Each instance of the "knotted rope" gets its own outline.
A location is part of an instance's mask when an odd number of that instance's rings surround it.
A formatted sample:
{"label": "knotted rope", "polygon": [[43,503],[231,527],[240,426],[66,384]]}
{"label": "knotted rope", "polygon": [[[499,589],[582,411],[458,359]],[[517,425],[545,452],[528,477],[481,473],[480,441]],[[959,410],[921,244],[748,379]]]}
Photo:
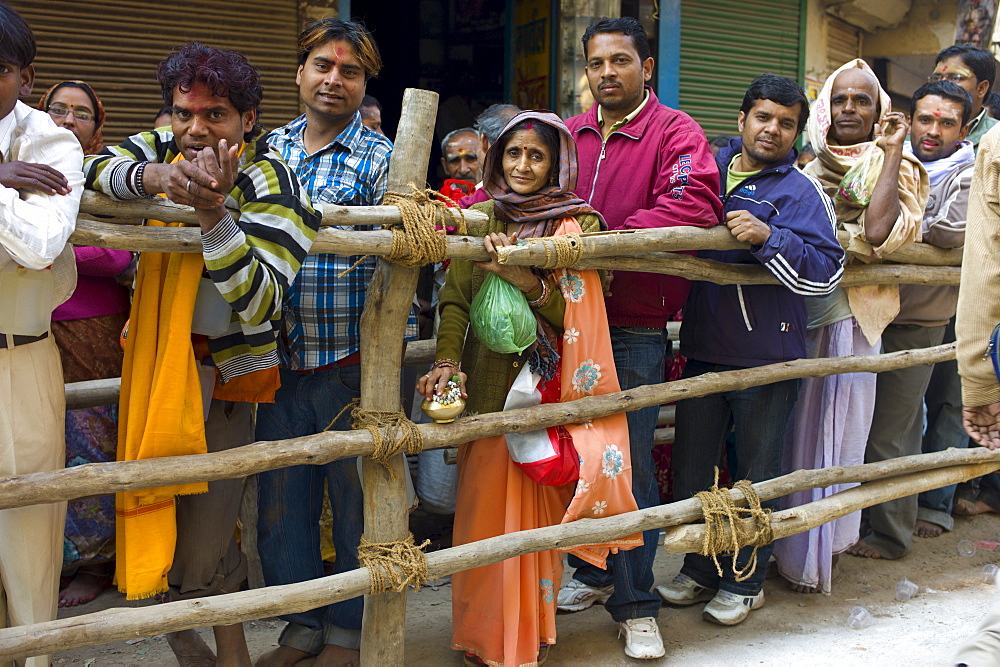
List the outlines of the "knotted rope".
{"label": "knotted rope", "polygon": [[529,238],[521,240],[517,246],[507,246],[498,248],[498,263],[507,264],[511,252],[522,244],[541,244],[545,252],[545,263],[539,267],[548,269],[557,268],[565,268],[575,265],[583,256],[583,248],[579,234],[571,233],[563,235],[537,238]]}
{"label": "knotted rope", "polygon": [[[388,225],[392,233],[392,244],[387,260],[412,268],[443,261],[447,256],[446,236],[448,223],[454,220],[448,211],[454,209],[439,198],[443,196],[431,189],[417,189],[413,183],[409,183],[412,192],[406,193],[391,191],[385,193],[382,204],[395,206],[399,209],[402,221],[401,229],[398,224]],[[458,207],[459,215],[457,233],[463,235],[467,233],[464,211]],[[367,254],[349,268],[339,274],[338,278],[343,277],[367,259]]]}
{"label": "knotted rope", "polygon": [[[748,480],[737,481],[733,488],[743,491],[748,507],[744,508],[736,505],[728,489],[718,487],[719,469],[715,468],[715,484],[710,490],[697,493],[696,497],[701,501],[705,522],[705,535],[700,554],[711,558],[720,577],[724,575],[718,559],[720,553],[732,552],[732,568],[737,582],[746,581],[757,568],[757,550],[773,541],[773,532],[770,525],[771,510],[762,508],[760,498]],[[741,571],[737,566],[738,551],[745,546],[753,546],[753,550],[745,567]]]}
{"label": "knotted rope", "polygon": [[343,408],[324,430],[328,431],[346,410],[351,409],[352,428],[356,430],[368,429],[372,436],[374,449],[370,458],[386,467],[392,481],[397,479],[389,464],[392,458],[404,450],[408,454],[416,454],[422,452],[424,445],[422,435],[415,424],[407,418],[402,412],[367,410],[360,408],[360,400],[356,398]]}
{"label": "knotted rope", "polygon": [[418,546],[414,543],[414,537],[411,532],[405,540],[386,543],[372,543],[362,536],[358,550],[359,565],[369,570],[371,581],[370,593],[374,595],[388,591],[403,592],[408,585],[414,585],[417,591],[426,584],[429,575],[426,554],[421,550],[431,543],[429,539]]}

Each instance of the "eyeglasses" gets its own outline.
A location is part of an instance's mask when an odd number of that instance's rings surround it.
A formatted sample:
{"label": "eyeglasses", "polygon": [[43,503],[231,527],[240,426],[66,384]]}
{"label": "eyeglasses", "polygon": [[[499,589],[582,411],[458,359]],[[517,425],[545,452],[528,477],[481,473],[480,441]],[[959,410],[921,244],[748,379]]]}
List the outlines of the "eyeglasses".
{"label": "eyeglasses", "polygon": [[64,117],[72,113],[74,117],[78,122],[90,122],[95,120],[95,114],[89,111],[72,109],[60,104],[56,104],[49,106],[48,111],[49,114],[59,117]]}
{"label": "eyeglasses", "polygon": [[970,76],[953,72],[944,74],[939,73],[935,73],[929,76],[927,80],[929,82],[938,82],[945,80],[958,84],[971,78]]}

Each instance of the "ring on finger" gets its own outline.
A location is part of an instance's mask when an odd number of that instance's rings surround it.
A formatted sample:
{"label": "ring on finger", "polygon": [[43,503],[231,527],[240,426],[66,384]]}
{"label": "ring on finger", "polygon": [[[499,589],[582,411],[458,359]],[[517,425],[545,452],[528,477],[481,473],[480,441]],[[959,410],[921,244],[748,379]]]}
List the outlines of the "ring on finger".
{"label": "ring on finger", "polygon": [[190,186],[192,181],[191,178],[188,178],[186,185],[186,190],[189,194],[190,192]]}

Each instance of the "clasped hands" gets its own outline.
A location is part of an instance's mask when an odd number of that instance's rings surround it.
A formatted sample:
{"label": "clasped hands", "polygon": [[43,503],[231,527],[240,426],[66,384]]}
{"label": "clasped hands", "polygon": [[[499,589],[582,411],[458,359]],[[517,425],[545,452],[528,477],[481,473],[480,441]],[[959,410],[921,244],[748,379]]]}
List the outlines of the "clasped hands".
{"label": "clasped hands", "polygon": [[227,140],[219,141],[218,150],[207,147],[200,150],[193,160],[181,160],[170,165],[160,184],[162,192],[174,203],[190,206],[195,209],[203,232],[209,232],[226,214],[224,203],[227,196],[233,187],[238,169],[239,146],[229,146]]}

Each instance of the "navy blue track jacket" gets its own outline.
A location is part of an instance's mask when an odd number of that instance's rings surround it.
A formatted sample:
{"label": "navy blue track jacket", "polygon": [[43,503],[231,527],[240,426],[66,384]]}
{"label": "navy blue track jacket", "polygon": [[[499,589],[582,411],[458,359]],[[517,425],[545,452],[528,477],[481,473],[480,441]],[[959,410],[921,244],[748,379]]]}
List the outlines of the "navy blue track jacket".
{"label": "navy blue track jacket", "polygon": [[[795,168],[796,151],[792,150],[785,160],[741,182],[728,194],[720,192],[725,214],[735,210],[746,210],[771,227],[771,234],[765,245],[747,250],[699,251],[700,257],[730,264],[763,264],[778,280],[780,285],[721,285],[700,281],[692,282],[691,291],[684,310],[681,332],[681,354],[702,362],[751,367],[806,357],[805,336],[807,320],[805,298],[829,295],[842,277],[845,254],[836,237],[836,219],[832,203],[818,182]],[[728,168],[732,158],[742,150],[742,142],[738,138],[719,151],[716,159],[721,176],[721,189],[725,191]]]}

